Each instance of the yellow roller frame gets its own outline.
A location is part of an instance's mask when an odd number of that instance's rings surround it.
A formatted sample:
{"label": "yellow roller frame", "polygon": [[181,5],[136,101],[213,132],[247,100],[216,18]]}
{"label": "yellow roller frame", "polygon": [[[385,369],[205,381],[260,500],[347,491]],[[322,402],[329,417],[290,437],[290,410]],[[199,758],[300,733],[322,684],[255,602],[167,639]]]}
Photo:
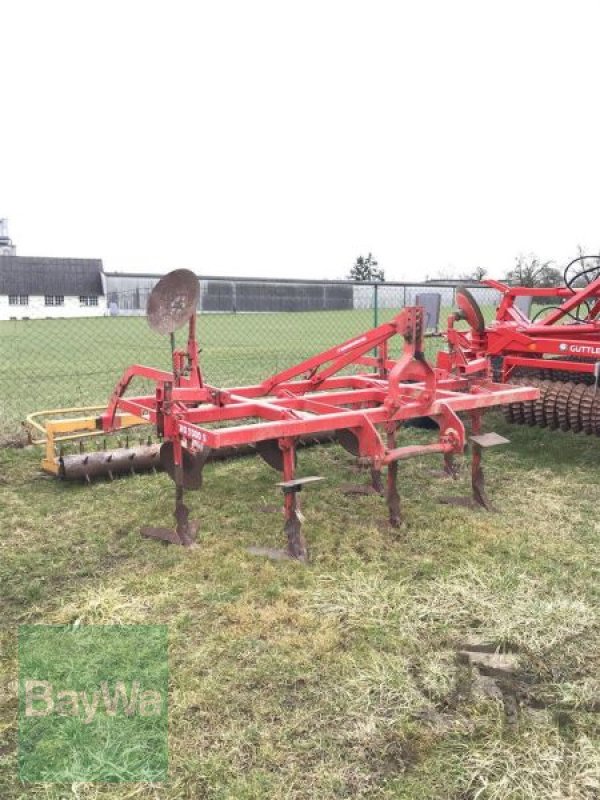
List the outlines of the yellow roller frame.
{"label": "yellow roller frame", "polygon": [[[31,444],[45,445],[45,456],[41,464],[43,470],[55,475],[59,474],[59,464],[56,454],[56,447],[59,443],[69,441],[106,435],[105,431],[100,428],[100,412],[105,411],[105,406],[88,406],[46,410],[32,413],[26,417],[26,424],[42,436],[31,436]],[[141,425],[148,425],[148,421],[131,414],[116,414],[119,430]],[[66,414],[80,414],[85,416],[68,417],[52,419],[52,417]]]}

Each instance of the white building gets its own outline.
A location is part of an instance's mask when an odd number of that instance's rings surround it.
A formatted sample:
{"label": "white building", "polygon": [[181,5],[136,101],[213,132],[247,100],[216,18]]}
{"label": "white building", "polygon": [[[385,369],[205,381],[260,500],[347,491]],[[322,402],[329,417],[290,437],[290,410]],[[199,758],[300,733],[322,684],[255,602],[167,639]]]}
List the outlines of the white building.
{"label": "white building", "polygon": [[0,320],[104,316],[106,311],[105,282],[102,261],[98,259],[75,259],[32,257],[21,257],[14,255],[0,255]]}

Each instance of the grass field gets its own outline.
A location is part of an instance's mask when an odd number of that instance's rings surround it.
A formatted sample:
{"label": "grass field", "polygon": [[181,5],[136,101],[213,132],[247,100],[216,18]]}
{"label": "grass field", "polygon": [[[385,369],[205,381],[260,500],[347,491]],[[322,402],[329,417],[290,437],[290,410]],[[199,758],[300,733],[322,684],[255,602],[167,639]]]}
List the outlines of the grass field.
{"label": "grass field", "polygon": [[[402,464],[400,485],[406,524],[399,532],[385,527],[385,503],[379,497],[345,497],[339,484],[357,479],[350,456],[336,446],[317,448],[300,453],[300,474],[325,474],[327,482],[305,493],[303,509],[313,562],[307,566],[252,557],[244,549],[250,545],[277,545],[282,539],[276,474],[255,458],[207,466],[203,490],[189,495],[193,514],[201,520],[201,545],[192,552],[139,539],[139,526],[168,520],[173,488],[166,476],[139,476],[86,486],[61,484],[40,474],[35,450],[0,450],[1,559],[0,564],[2,676],[0,686],[0,798],[76,798],[229,799],[387,798],[453,800],[591,800],[600,794],[599,688],[600,632],[598,604],[600,471],[597,440],[539,429],[510,428],[492,414],[486,426],[512,438],[513,446],[486,452],[488,487],[500,514],[480,513],[437,504],[444,494],[468,491],[465,471],[454,485],[431,474],[433,460],[419,459]],[[168,624],[170,648],[170,773],[166,784],[20,784],[16,777],[16,628],[21,622],[80,624],[155,622]],[[474,642],[514,654],[517,666],[510,678],[491,679],[462,664],[457,652]],[[424,439],[426,431],[406,430],[405,439]]]}
{"label": "grass field", "polygon": [[[399,482],[406,524],[398,532],[387,528],[385,504],[380,497],[344,497],[339,485],[361,479],[349,454],[333,445],[300,452],[300,474],[324,474],[328,480],[302,495],[312,561],[308,566],[253,557],[245,551],[249,545],[278,546],[283,540],[277,477],[260,459],[245,459],[207,466],[202,491],[188,495],[193,515],[201,521],[200,546],[190,552],[140,539],[141,525],[169,523],[173,489],[165,475],[139,476],[86,486],[61,484],[38,472],[39,451],[0,449],[0,620],[0,799],[119,798],[237,800],[366,798],[412,800],[591,800],[600,797],[600,617],[598,607],[600,471],[597,440],[535,428],[510,428],[494,413],[485,426],[510,437],[512,446],[485,453],[489,492],[501,514],[487,514],[439,504],[441,496],[468,492],[467,463],[456,484],[433,475],[431,458],[402,463]],[[169,630],[169,780],[164,784],[21,784],[17,777],[16,638],[19,623],[122,624],[164,622]],[[26,412],[44,407],[104,401],[124,366],[132,362],[168,366],[168,342],[149,331],[141,318],[0,323],[3,430],[13,431]],[[254,381],[371,326],[371,311],[319,313],[203,316],[198,324],[207,379],[218,384]],[[514,660],[510,672],[471,668],[460,654],[464,650],[498,650]],[[407,428],[404,441],[423,441],[429,433]],[[428,340],[432,352],[440,340]]]}
{"label": "grass field", "polygon": [[[0,322],[0,426],[4,432],[14,430],[27,413],[40,409],[105,403],[111,390],[125,367],[133,363],[168,367],[170,360],[169,339],[156,334],[149,329],[144,318],[136,317]],[[370,328],[373,323],[373,312],[369,310],[346,311],[246,314],[209,314],[199,317],[198,338],[202,351],[202,363],[208,381],[219,386],[254,382]],[[389,320],[397,311],[386,309],[379,312],[379,322]],[[431,353],[439,344],[439,340],[428,340]],[[183,341],[181,331],[177,340]]]}

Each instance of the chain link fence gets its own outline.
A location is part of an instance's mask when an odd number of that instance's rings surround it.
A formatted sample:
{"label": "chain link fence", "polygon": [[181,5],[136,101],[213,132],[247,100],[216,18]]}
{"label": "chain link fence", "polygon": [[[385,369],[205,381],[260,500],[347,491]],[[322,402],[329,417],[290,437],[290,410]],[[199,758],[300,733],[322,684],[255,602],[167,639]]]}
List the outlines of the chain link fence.
{"label": "chain link fence", "polygon": [[[359,284],[347,282],[278,281],[247,279],[202,279],[198,316],[198,339],[201,349],[201,361],[206,380],[211,384],[225,386],[259,382],[271,374],[393,318],[404,306],[420,303],[432,308],[428,324],[431,334],[445,329],[447,317],[454,307],[456,286],[444,284]],[[9,320],[0,322],[0,408],[2,433],[14,432],[28,413],[42,409],[103,404],[126,366],[135,363],[170,368],[170,340],[151,331],[144,320],[147,297],[159,277],[128,276],[129,283],[109,274],[107,282],[107,315],[83,318]],[[470,287],[487,319],[492,319],[500,296],[495,290],[479,285]],[[431,358],[444,343],[440,337],[427,338],[427,353]],[[178,344],[184,344],[185,330],[177,333]],[[422,295],[435,295],[429,300]]]}

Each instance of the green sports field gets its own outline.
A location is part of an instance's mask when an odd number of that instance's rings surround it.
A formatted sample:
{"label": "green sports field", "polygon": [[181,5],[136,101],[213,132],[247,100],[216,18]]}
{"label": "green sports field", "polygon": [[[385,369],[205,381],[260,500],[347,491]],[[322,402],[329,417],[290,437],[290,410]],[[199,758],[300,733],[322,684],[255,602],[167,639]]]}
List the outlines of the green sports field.
{"label": "green sports field", "polygon": [[[14,321],[0,322],[0,394],[2,429],[6,432],[13,431],[28,412],[41,409],[105,403],[112,388],[124,369],[132,363],[169,367],[170,340],[151,331],[142,317]],[[271,374],[360,333],[373,325],[373,310],[246,314],[207,314],[199,317],[198,332],[203,370],[208,381],[218,385],[230,385],[257,382]],[[388,320],[399,310],[387,309],[379,312],[379,323]],[[433,354],[440,340],[429,340],[428,346]],[[183,334],[180,330],[177,342],[183,342]]]}

